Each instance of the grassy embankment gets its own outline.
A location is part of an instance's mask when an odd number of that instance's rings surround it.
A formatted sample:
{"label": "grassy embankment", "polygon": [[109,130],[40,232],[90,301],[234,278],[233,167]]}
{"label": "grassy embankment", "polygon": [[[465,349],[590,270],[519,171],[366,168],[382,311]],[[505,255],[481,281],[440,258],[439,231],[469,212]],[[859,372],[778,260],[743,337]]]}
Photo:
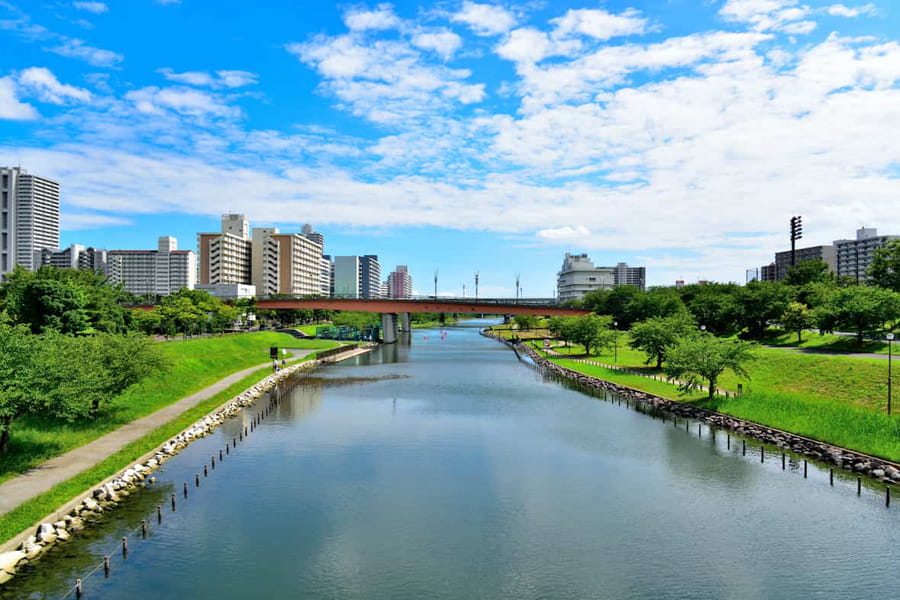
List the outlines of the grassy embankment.
{"label": "grassy embankment", "polygon": [[[201,351],[206,352],[211,359],[203,364],[195,362],[175,377],[172,370],[167,376],[160,376],[145,382],[119,399],[124,401],[143,388],[156,397],[159,404],[142,414],[136,414],[136,418],[160,408],[196,391],[236,371],[265,362],[269,345],[305,349],[335,347],[337,343],[323,340],[300,341],[284,334],[265,332],[240,336],[242,340],[236,343],[238,336],[225,338],[197,340],[165,344],[164,348],[179,347],[165,350],[173,358],[181,358]],[[0,517],[0,543],[4,542],[63,504],[135,461],[213,410],[269,374],[272,370],[266,365],[229,387],[185,412],[173,421],[161,426],[107,458],[96,466],[60,484]],[[183,390],[190,381],[189,374],[191,370],[206,378],[206,382],[192,385],[190,390],[175,392],[176,387]],[[316,358],[311,354],[294,362],[302,362]],[[167,402],[159,390],[169,390]],[[65,450],[81,445],[74,443]]]}
{"label": "grassy embankment", "polygon": [[43,416],[25,416],[13,425],[9,452],[0,456],[0,482],[15,476],[45,461],[98,438],[136,419],[151,413],[210,385],[234,372],[267,363],[269,346],[288,348],[311,349],[332,347],[335,343],[322,340],[299,341],[285,334],[270,332],[262,332],[214,338],[207,338],[163,343],[159,346],[169,363],[166,371],[155,375],[129,390],[104,407],[96,419],[70,422]]}
{"label": "grassy embankment", "polygon": [[[757,348],[757,359],[748,366],[750,379],[739,378],[729,371],[725,373],[718,384],[719,388],[735,392],[739,383],[743,384],[744,394],[739,397],[717,398],[711,403],[701,394],[683,397],[674,385],[595,366],[585,365],[563,358],[550,358],[568,368],[672,399],[689,402],[723,413],[803,435],[833,444],[900,462],[900,420],[886,415],[887,389],[887,365],[885,360],[831,356],[807,355],[771,348]],[[644,353],[627,348],[627,334],[622,334],[618,351],[618,365],[647,374],[662,374],[654,365],[644,365]],[[614,364],[614,350],[610,349],[590,357],[608,364]],[[556,348],[559,352],[583,353],[583,348],[576,345],[568,349]]]}

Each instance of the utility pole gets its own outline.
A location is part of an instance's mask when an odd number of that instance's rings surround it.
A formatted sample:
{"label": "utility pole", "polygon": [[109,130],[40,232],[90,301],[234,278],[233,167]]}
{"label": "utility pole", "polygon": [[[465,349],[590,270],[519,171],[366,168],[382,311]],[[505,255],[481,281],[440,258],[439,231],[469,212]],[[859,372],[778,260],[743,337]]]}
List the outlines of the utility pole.
{"label": "utility pole", "polygon": [[462,287],[463,289],[463,298],[467,297],[466,296],[466,284],[464,283]]}
{"label": "utility pole", "polygon": [[790,219],[791,245],[791,266],[796,267],[796,241],[802,237],[802,216],[795,216]]}
{"label": "utility pole", "polygon": [[434,274],[434,294],[435,300],[437,297],[437,293],[438,277],[439,271],[435,269]]}
{"label": "utility pole", "polygon": [[519,295],[520,285],[519,287],[520,279],[520,274],[516,272],[516,303],[518,303],[519,299]]}
{"label": "utility pole", "polygon": [[478,293],[479,280],[479,271],[475,271],[475,299],[477,303],[479,292]]}

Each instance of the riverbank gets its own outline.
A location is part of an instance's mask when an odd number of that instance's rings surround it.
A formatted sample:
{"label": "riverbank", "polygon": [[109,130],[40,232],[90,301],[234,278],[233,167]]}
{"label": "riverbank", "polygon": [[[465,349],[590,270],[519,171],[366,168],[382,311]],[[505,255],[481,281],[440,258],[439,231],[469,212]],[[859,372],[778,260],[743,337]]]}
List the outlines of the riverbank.
{"label": "riverbank", "polygon": [[[355,347],[340,354],[327,351],[328,357],[297,362],[272,375],[270,368],[260,369],[237,384],[243,391],[237,394],[233,386],[203,403],[178,420],[163,426],[101,462],[93,469],[55,488],[49,492],[0,518],[0,539],[6,540],[0,547],[0,583],[9,580],[18,568],[38,558],[54,544],[65,541],[85,527],[103,511],[113,508],[121,497],[152,481],[150,474],[193,441],[206,436],[245,407],[253,404],[267,391],[300,369],[313,369],[320,365],[348,359],[371,350],[367,347]],[[67,489],[71,499],[52,511],[42,510],[43,518],[33,519],[34,512]],[[206,416],[195,422],[198,409]],[[34,523],[25,529],[15,523]],[[222,394],[228,394],[229,400],[223,404]],[[170,438],[174,426],[180,433]],[[185,428],[185,417],[189,417],[191,424]],[[152,450],[147,451],[147,445],[152,443]],[[111,473],[105,479],[101,473]]]}
{"label": "riverbank", "polygon": [[[582,372],[573,368],[579,365],[564,366],[547,358],[527,344],[512,345],[504,339],[484,334],[513,347],[517,351],[525,354],[546,372],[590,389],[601,390],[615,393],[629,400],[641,403],[679,418],[683,418],[706,423],[710,426],[730,431],[829,465],[858,476],[866,476],[886,485],[900,484],[900,463],[777,428],[712,410],[687,402],[672,398]],[[664,386],[676,390],[671,384],[630,375],[632,384],[641,385]]]}

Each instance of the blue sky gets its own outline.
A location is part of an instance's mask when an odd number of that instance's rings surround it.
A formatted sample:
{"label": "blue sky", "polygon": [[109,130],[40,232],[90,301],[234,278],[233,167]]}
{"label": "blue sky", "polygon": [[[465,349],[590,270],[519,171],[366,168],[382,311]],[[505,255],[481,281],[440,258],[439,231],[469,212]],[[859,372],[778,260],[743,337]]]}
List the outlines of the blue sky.
{"label": "blue sky", "polygon": [[307,221],[326,235],[326,251],[334,255],[379,253],[385,268],[408,263],[418,292],[431,293],[433,272],[439,270],[439,293],[472,293],[474,271],[481,271],[481,295],[512,295],[517,272],[526,296],[551,296],[564,252],[588,252],[597,264],[645,264],[651,285],[704,279],[744,281],[744,269],[768,263],[784,244],[789,216],[802,213],[809,245],[850,237],[862,224],[899,235],[900,25],[896,4],[885,0],[836,2],[813,0],[462,1],[367,3],[217,0],[0,0],[0,162],[59,179],[63,192],[63,241],[112,248],[152,248],[158,235],[175,235],[183,248],[195,247],[196,232],[217,230],[220,212],[244,212],[255,224],[297,230]]}

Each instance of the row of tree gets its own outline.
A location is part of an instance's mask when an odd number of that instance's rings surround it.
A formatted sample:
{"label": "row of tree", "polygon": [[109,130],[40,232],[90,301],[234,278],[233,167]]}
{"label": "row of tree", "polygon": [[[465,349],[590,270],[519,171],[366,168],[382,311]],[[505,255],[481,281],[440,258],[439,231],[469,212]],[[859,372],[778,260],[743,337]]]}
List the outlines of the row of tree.
{"label": "row of tree", "polygon": [[600,314],[611,315],[621,329],[629,329],[633,324],[653,318],[688,315],[712,333],[723,336],[741,333],[742,337],[757,339],[763,338],[771,324],[784,324],[788,330],[800,332],[808,328],[817,328],[824,332],[854,331],[861,342],[865,335],[895,328],[900,320],[900,293],[892,289],[872,285],[846,286],[827,270],[827,266],[820,261],[806,261],[790,271],[784,282],[751,282],[746,285],[712,283],[689,285],[681,288],[663,287],[644,291],[632,286],[621,286],[608,291],[598,291],[587,294],[576,304]]}
{"label": "row of tree", "polygon": [[16,421],[26,415],[35,414],[71,420],[99,418],[105,404],[139,381],[166,365],[158,346],[142,334],[122,335],[99,333],[89,336],[73,336],[54,331],[36,334],[26,325],[15,325],[0,320],[0,452],[8,452],[11,429]]}

